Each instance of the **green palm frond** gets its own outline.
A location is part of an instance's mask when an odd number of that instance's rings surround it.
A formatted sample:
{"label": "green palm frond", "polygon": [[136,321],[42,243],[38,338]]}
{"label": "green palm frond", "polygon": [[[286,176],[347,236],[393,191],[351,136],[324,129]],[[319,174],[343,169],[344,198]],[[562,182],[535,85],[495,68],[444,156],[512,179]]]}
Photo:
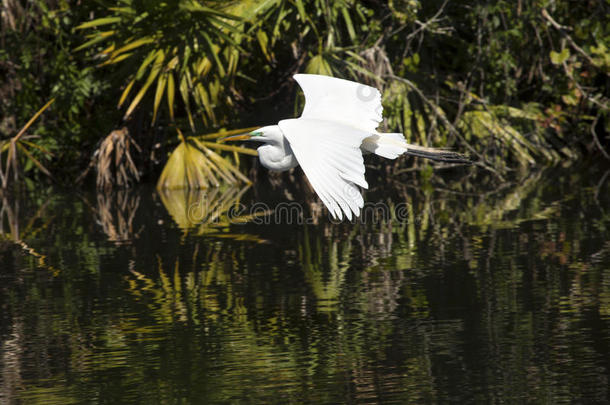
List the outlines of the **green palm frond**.
{"label": "green palm frond", "polygon": [[128,119],[147,97],[152,94],[152,118],[153,124],[158,118],[159,111],[164,99],[170,120],[174,120],[177,107],[176,102],[180,100],[193,131],[195,127],[194,115],[200,115],[204,125],[217,124],[217,119],[214,110],[221,101],[222,91],[236,74],[240,54],[245,53],[240,43],[244,38],[245,23],[276,3],[272,1],[260,2],[251,1],[239,2],[188,0],[173,0],[161,2],[148,2],[144,5],[134,0],[119,0],[119,6],[106,9],[110,14],[79,25],[77,29],[89,31],[85,42],[74,50],[98,47],[99,66],[120,64],[130,72],[126,77],[125,86],[118,102],[119,107],[127,106],[123,118]]}
{"label": "green palm frond", "polygon": [[193,189],[215,187],[225,184],[237,184],[241,182],[249,184],[250,182],[231,161],[217,153],[212,149],[241,153],[256,154],[256,152],[242,147],[213,143],[205,140],[235,132],[240,133],[244,130],[217,133],[200,137],[185,137],[178,131],[181,142],[171,154],[162,172],[157,184],[158,189],[172,189],[189,188]]}
{"label": "green palm frond", "polygon": [[48,169],[35,157],[35,153],[42,153],[48,156],[52,156],[51,152],[42,146],[32,142],[35,136],[27,134],[28,130],[34,123],[53,103],[56,99],[51,99],[32,116],[16,135],[8,139],[0,140],[0,185],[3,189],[7,187],[12,176],[13,180],[18,180],[21,174],[20,165],[20,161],[24,161],[27,164],[34,166],[41,172],[47,176],[53,178]]}

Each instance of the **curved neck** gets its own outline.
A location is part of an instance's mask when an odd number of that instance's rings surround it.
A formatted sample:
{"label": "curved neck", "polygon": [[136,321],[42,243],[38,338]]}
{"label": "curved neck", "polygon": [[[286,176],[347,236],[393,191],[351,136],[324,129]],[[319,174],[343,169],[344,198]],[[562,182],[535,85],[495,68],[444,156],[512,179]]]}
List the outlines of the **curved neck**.
{"label": "curved neck", "polygon": [[289,143],[278,126],[266,127],[264,134],[266,143],[257,149],[261,163],[265,167],[270,170],[277,171],[284,171],[297,166],[298,164]]}

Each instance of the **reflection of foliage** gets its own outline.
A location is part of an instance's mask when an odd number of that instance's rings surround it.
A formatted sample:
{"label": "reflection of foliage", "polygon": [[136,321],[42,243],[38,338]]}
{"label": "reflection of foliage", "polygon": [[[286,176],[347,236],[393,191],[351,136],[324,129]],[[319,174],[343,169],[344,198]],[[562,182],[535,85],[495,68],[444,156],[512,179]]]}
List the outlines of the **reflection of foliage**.
{"label": "reflection of foliage", "polygon": [[138,233],[134,226],[133,222],[138,209],[140,200],[139,196],[132,191],[123,189],[111,192],[97,192],[97,211],[96,209],[97,222],[101,224],[104,232],[107,236],[109,241],[119,244],[128,243],[136,237]]}
{"label": "reflection of foliage", "polygon": [[[269,241],[261,244],[190,234],[157,225],[165,215],[146,192],[140,195],[139,207],[133,225],[144,219],[144,230],[125,247],[92,239],[99,227],[80,215],[82,202],[59,205],[56,199],[38,198],[37,205],[50,200],[47,212],[55,212],[44,232],[20,234],[62,268],[57,278],[32,270],[38,268],[29,256],[11,255],[2,274],[8,282],[0,285],[0,337],[11,344],[0,347],[2,358],[14,357],[9,370],[22,370],[17,394],[27,402],[49,398],[127,402],[223,402],[246,398],[254,402],[330,403],[375,402],[413,403],[514,401],[559,403],[564,399],[583,401],[607,398],[605,351],[595,343],[606,336],[610,302],[609,185],[598,170],[589,168],[584,177],[545,172],[517,185],[486,193],[464,182],[436,190],[411,178],[388,199],[391,206],[406,202],[408,210],[378,223],[248,226],[243,229]],[[163,202],[176,221],[190,227],[185,211],[196,197],[160,197],[177,202]],[[205,195],[220,206],[229,206],[239,191],[229,191],[229,197]],[[99,206],[136,206],[129,198],[118,197]],[[22,208],[21,215],[36,211]],[[366,195],[373,200],[375,188]],[[229,235],[236,227],[224,229]]]}
{"label": "reflection of foliage", "polygon": [[129,280],[129,289],[137,298],[142,299],[144,294],[152,294],[152,302],[148,305],[149,309],[158,322],[162,324],[170,325],[176,322],[186,322],[188,319],[188,312],[184,300],[188,300],[187,304],[191,308],[196,308],[196,304],[190,300],[197,297],[198,293],[198,286],[194,285],[192,279],[187,280],[185,290],[183,295],[182,283],[179,270],[179,262],[175,262],[174,271],[168,275],[164,270],[160,258],[158,267],[159,285],[144,275],[135,271],[131,271],[135,278]]}
{"label": "reflection of foliage", "polygon": [[[5,195],[0,190],[0,241],[8,241],[13,244],[21,247],[22,251],[33,259],[34,259],[37,267],[48,270],[55,275],[59,273],[58,269],[48,263],[48,258],[37,249],[29,244],[28,240],[36,237],[46,229],[51,221],[52,217],[47,214],[48,202],[46,202],[39,207],[36,212],[24,221],[22,212],[19,200]],[[24,228],[19,225],[25,223]],[[44,218],[44,222],[40,220]]]}
{"label": "reflection of foliage", "polygon": [[317,308],[321,311],[334,311],[339,301],[341,290],[345,280],[345,274],[349,267],[349,258],[352,251],[351,239],[342,239],[337,235],[332,235],[326,238],[316,238],[312,241],[307,228],[305,228],[303,239],[299,245],[299,260],[302,265],[305,276],[317,300]]}
{"label": "reflection of foliage", "polygon": [[263,240],[253,235],[249,235],[245,233],[235,233],[227,232],[231,224],[241,224],[246,223],[259,216],[266,215],[266,211],[260,211],[253,214],[241,214],[243,208],[241,201],[249,186],[240,188],[234,187],[216,187],[208,189],[173,189],[161,188],[157,190],[163,204],[179,228],[186,232],[194,234],[211,234],[215,236],[237,240],[245,240],[261,242]]}

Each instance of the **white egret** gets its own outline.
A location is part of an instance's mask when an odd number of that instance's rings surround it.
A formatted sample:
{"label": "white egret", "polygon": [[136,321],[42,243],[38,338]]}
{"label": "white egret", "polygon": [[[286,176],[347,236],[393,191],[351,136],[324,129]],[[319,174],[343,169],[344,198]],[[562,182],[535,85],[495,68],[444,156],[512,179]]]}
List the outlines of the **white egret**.
{"label": "white egret", "polygon": [[280,120],[277,125],[265,126],[248,134],[229,137],[224,140],[251,140],[265,143],[258,150],[260,161],[263,166],[274,171],[285,171],[300,165],[313,188],[334,218],[342,219],[342,213],[351,220],[353,214],[358,217],[365,202],[358,187],[369,188],[364,176],[365,172],[363,153],[372,153],[392,160],[403,154],[450,162],[469,162],[463,156],[450,151],[408,144],[401,133],[381,133],[375,131],[382,119],[381,93],[376,89],[360,83],[326,76],[307,74],[295,74],[294,78],[303,90],[305,97],[305,105],[301,118]]}

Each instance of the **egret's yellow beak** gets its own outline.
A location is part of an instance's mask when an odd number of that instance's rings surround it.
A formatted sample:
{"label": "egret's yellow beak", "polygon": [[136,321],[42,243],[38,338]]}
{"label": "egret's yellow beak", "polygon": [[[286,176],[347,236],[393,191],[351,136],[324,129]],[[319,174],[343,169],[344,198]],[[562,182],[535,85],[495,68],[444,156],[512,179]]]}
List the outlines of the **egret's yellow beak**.
{"label": "egret's yellow beak", "polygon": [[251,136],[250,134],[239,134],[241,135],[236,135],[223,138],[222,138],[218,141],[222,142],[229,141],[233,141],[248,140],[252,137]]}
{"label": "egret's yellow beak", "polygon": [[249,140],[253,137],[259,136],[262,135],[262,132],[252,131],[252,132],[245,134],[236,135],[223,138],[222,137],[219,141],[221,142],[230,141],[236,141]]}

